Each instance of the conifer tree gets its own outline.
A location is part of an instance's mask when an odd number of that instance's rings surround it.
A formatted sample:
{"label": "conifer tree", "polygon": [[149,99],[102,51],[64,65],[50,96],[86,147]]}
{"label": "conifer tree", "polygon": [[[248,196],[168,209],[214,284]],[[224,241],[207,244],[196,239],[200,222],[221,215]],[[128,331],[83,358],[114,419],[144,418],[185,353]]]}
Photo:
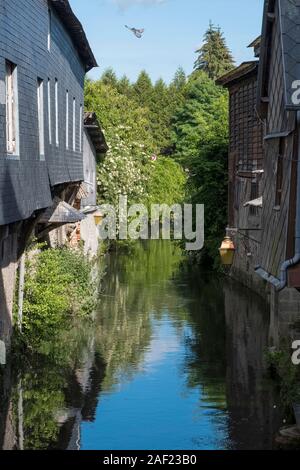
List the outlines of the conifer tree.
{"label": "conifer tree", "polygon": [[117,91],[121,94],[126,96],[129,98],[132,96],[133,92],[131,83],[129,79],[126,75],[123,75],[121,79],[118,81],[117,86]]}
{"label": "conifer tree", "polygon": [[179,67],[176,71],[173,79],[170,85],[170,87],[174,87],[177,91],[182,92],[187,82],[187,77],[185,72],[183,68],[181,67]]}
{"label": "conifer tree", "polygon": [[139,74],[139,76],[136,82],[133,86],[133,92],[134,92],[133,96],[135,100],[139,105],[143,107],[147,107],[151,108],[151,104],[153,93],[153,85],[150,77],[147,72],[144,70]]}
{"label": "conifer tree", "polygon": [[231,52],[228,47],[224,36],[220,28],[215,26],[210,22],[209,27],[204,36],[204,43],[196,52],[198,57],[194,65],[194,69],[206,72],[211,79],[215,80],[233,68],[234,62]]}
{"label": "conifer tree", "polygon": [[169,103],[171,118],[173,117],[176,111],[179,106],[183,105],[185,97],[185,93],[187,82],[188,82],[187,77],[182,67],[179,67],[175,73],[174,77],[169,86],[169,91],[170,103]]}
{"label": "conifer tree", "polygon": [[118,83],[118,80],[116,74],[112,68],[107,68],[104,72],[101,77],[101,80],[104,85],[108,85],[114,88],[116,88]]}
{"label": "conifer tree", "polygon": [[161,151],[170,145],[171,136],[170,135],[170,123],[171,117],[170,113],[171,111],[170,107],[172,103],[170,101],[170,94],[167,86],[160,77],[155,84],[153,90],[153,96],[151,108],[151,113],[152,117],[151,122],[151,130],[154,137]]}

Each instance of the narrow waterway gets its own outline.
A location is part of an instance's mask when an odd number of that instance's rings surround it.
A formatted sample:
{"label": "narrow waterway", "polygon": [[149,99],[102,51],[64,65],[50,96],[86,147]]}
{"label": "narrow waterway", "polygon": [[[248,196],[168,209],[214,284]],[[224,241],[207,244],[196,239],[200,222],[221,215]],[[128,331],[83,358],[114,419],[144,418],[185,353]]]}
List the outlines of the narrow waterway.
{"label": "narrow waterway", "polygon": [[264,354],[267,348],[269,317],[263,302],[242,287],[203,273],[186,262],[179,247],[169,242],[154,242],[138,246],[128,255],[111,255],[108,261],[97,313],[93,322],[83,322],[75,326],[54,348],[50,345],[45,359],[25,360],[4,369],[0,377],[0,447],[9,449],[148,449],[272,449],[274,436],[281,424],[278,402],[273,385],[268,378],[264,366]]}

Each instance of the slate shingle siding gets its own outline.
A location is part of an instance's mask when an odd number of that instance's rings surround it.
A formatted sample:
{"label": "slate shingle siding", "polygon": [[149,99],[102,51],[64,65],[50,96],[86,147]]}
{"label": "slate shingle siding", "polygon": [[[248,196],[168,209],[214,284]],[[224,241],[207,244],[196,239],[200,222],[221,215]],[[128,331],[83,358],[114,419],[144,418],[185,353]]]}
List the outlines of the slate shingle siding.
{"label": "slate shingle siding", "polygon": [[[82,155],[79,151],[80,107],[83,103],[83,91],[85,70],[71,39],[57,15],[52,10],[52,27],[51,50],[48,52],[48,2],[44,0],[0,0],[0,225],[6,224],[30,217],[34,211],[51,205],[51,186],[63,183],[79,181],[83,179],[83,162]],[[5,68],[5,59],[17,64],[19,112],[19,134],[20,154],[18,158],[7,156],[6,149]],[[37,101],[37,81],[38,77],[44,80],[44,114],[45,160],[40,162]],[[55,143],[55,79],[58,79],[59,127],[59,147]],[[51,94],[52,146],[49,143],[47,86],[50,78]],[[69,89],[69,150],[66,150],[66,89]],[[73,97],[76,97],[76,152],[73,152],[72,130],[73,116]]]}
{"label": "slate shingle siding", "polygon": [[285,101],[286,107],[292,110],[298,110],[299,106],[294,104],[292,98],[295,88],[293,88],[293,82],[300,80],[300,26],[299,22],[300,16],[300,0],[279,0],[279,11],[281,27],[282,37],[283,63],[285,81],[284,79],[285,97]]}

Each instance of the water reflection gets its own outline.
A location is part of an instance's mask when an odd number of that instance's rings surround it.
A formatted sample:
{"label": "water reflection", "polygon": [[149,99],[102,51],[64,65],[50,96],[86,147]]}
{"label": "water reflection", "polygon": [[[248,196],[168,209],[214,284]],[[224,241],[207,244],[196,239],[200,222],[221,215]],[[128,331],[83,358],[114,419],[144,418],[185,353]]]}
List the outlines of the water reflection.
{"label": "water reflection", "polygon": [[263,357],[267,342],[269,319],[262,302],[240,287],[205,275],[185,261],[180,248],[169,242],[153,242],[139,246],[128,256],[111,256],[108,261],[106,276],[95,321],[80,324],[46,348],[44,357],[24,360],[0,372],[0,447],[10,449],[204,449],[222,449],[271,448],[273,436],[280,424],[273,390],[264,373]]}
{"label": "water reflection", "polygon": [[266,377],[265,353],[268,342],[269,322],[269,310],[260,298],[243,287],[227,282],[223,287],[225,295],[226,341],[227,373],[226,383],[227,387],[227,404],[230,415],[229,437],[233,447],[237,449],[272,449],[274,435],[282,425],[281,414],[279,408],[279,398],[274,389]]}

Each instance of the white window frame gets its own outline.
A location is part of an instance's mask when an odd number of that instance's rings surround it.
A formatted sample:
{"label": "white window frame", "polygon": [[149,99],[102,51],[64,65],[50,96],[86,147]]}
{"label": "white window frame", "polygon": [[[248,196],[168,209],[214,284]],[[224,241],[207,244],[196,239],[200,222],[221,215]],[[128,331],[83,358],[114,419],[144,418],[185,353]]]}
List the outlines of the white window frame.
{"label": "white window frame", "polygon": [[55,79],[55,139],[56,145],[58,148],[59,144],[59,125],[58,106],[58,81],[59,80]]}
{"label": "white window frame", "polygon": [[68,151],[69,147],[69,92],[67,89],[66,94],[66,148]]}
{"label": "white window frame", "polygon": [[80,153],[82,153],[83,147],[82,149],[83,137],[83,106],[81,103],[80,108],[80,127],[79,131],[80,147]]}
{"label": "white window frame", "polygon": [[39,150],[40,160],[44,160],[45,158],[45,151],[44,130],[44,80],[38,77],[37,82],[37,97],[38,119],[39,141]]}
{"label": "white window frame", "polygon": [[6,90],[6,144],[7,154],[11,156],[17,156],[19,153],[19,127],[18,104],[18,93],[17,70],[17,66],[13,63],[7,60],[6,63],[6,84],[5,82]]}
{"label": "white window frame", "polygon": [[50,146],[52,143],[52,117],[51,110],[52,112],[51,103],[51,81],[49,77],[47,86],[48,104],[48,126],[49,142]]}
{"label": "white window frame", "polygon": [[76,150],[76,99],[74,96],[73,101],[73,152],[77,151]]}

